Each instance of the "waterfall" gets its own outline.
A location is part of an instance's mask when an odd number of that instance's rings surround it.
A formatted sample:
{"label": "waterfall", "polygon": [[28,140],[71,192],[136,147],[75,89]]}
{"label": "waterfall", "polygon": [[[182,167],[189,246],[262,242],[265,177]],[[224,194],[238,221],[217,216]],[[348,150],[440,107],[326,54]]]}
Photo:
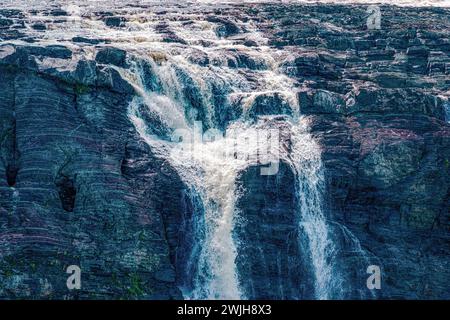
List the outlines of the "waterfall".
{"label": "waterfall", "polygon": [[317,299],[329,299],[329,288],[333,275],[333,271],[329,262],[335,249],[330,239],[327,223],[323,210],[323,199],[324,177],[320,149],[318,145],[304,127],[298,126],[294,128],[292,155],[292,163],[296,171],[297,183],[297,193],[300,218],[299,226],[301,231],[306,235],[307,246],[309,246],[315,279],[315,293]]}
{"label": "waterfall", "polygon": [[450,102],[446,102],[444,105],[445,116],[445,120],[449,123],[450,123]]}
{"label": "waterfall", "polygon": [[[240,196],[236,183],[240,174],[251,166],[283,161],[289,164],[296,176],[296,189],[298,208],[299,245],[308,250],[301,253],[313,270],[316,299],[330,299],[338,296],[331,293],[336,285],[337,271],[332,264],[335,248],[329,234],[328,225],[322,204],[324,178],[320,147],[310,133],[307,119],[299,114],[299,104],[297,100],[297,82],[278,70],[281,63],[288,53],[267,46],[267,42],[254,25],[248,24],[243,27],[259,46],[246,48],[233,40],[219,38],[208,25],[193,24],[196,32],[189,32],[183,27],[173,26],[174,30],[191,44],[180,49],[179,45],[159,42],[156,51],[140,47],[126,50],[133,52],[128,61],[129,69],[117,68],[118,72],[135,88],[136,94],[129,107],[129,117],[141,137],[151,148],[153,153],[170,163],[187,187],[190,197],[201,203],[194,206],[193,232],[197,247],[190,254],[186,269],[192,271],[190,280],[179,284],[185,299],[243,299],[248,298],[241,288],[236,262],[240,240],[233,236],[234,225],[239,214],[236,204]],[[288,138],[278,136],[280,128],[273,127],[271,120],[281,116],[289,129]],[[200,53],[208,58],[209,64],[203,65],[191,60]],[[226,113],[237,105],[242,112],[237,116],[224,117]],[[243,52],[249,65],[238,67],[243,59],[235,52]],[[199,49],[198,42],[207,40],[215,44]],[[259,115],[254,109],[257,104],[262,104],[263,114]],[[277,106],[270,105],[274,100]]]}
{"label": "waterfall", "polygon": [[[192,299],[238,299],[245,298],[239,287],[235,261],[237,253],[235,240],[232,236],[236,208],[235,204],[238,194],[235,183],[239,173],[250,165],[256,163],[256,156],[261,147],[257,142],[258,125],[250,125],[243,122],[237,122],[228,128],[226,136],[216,135],[217,140],[201,139],[194,138],[185,140],[180,144],[166,141],[154,135],[149,135],[147,126],[141,117],[138,110],[139,102],[148,101],[148,98],[136,98],[130,106],[130,118],[141,136],[160,156],[168,160],[177,171],[191,191],[197,193],[202,202],[202,212],[195,212],[194,215],[203,215],[204,222],[194,227],[195,232],[203,232],[202,243],[199,255],[191,258],[196,260],[198,273],[194,276],[194,287],[192,291],[183,290],[185,298]],[[198,123],[194,123],[193,128],[186,129],[184,137],[201,133],[201,129]],[[233,154],[246,155],[237,158]],[[272,150],[273,154],[277,154],[277,150]]]}
{"label": "waterfall", "polygon": [[[358,25],[363,19],[354,19],[348,26],[344,26],[346,10],[335,7],[314,7],[300,18],[297,8],[292,9],[285,4],[312,3],[392,3],[400,5],[449,7],[449,0],[272,0],[189,0],[185,1],[133,0],[29,1],[21,3],[2,0],[3,45],[0,55],[6,64],[23,64],[24,71],[35,73],[49,84],[61,80],[61,94],[74,99],[75,112],[84,123],[68,133],[69,137],[86,122],[86,135],[75,137],[74,143],[91,135],[99,142],[110,130],[110,123],[118,119],[116,134],[128,138],[135,134],[150,147],[151,154],[170,168],[166,178],[152,171],[152,178],[135,176],[142,170],[153,170],[157,165],[144,161],[136,167],[131,161],[145,152],[132,143],[121,164],[108,139],[107,146],[113,154],[104,164],[107,168],[115,158],[124,178],[131,180],[130,187],[150,181],[143,195],[154,185],[161,186],[173,176],[185,189],[169,195],[170,199],[185,201],[188,217],[178,226],[173,226],[180,218],[171,212],[177,205],[161,211],[171,259],[183,250],[181,267],[176,262],[178,286],[185,299],[250,299],[264,291],[274,290],[273,297],[331,299],[376,297],[376,291],[367,291],[361,280],[370,264],[382,265],[375,255],[379,249],[367,250],[360,244],[358,236],[367,243],[381,244],[390,240],[378,223],[362,228],[365,217],[352,217],[357,221],[335,221],[328,213],[326,202],[326,172],[320,144],[314,135],[298,100],[300,92],[315,114],[315,120],[326,118],[320,129],[330,145],[344,143],[338,149],[339,158],[330,167],[343,163],[351,167],[334,171],[336,199],[347,196],[342,206],[355,213],[384,194],[360,179],[368,198],[352,197],[354,190],[341,180],[354,174],[358,177],[361,168],[352,167],[357,160],[352,139],[364,146],[367,131],[382,129],[362,119],[337,119],[333,104],[347,104],[349,96],[358,95],[358,87],[394,89],[384,85],[381,78],[367,78],[364,63],[382,75],[387,71],[401,72],[404,64],[395,64],[393,71],[379,52],[372,52],[384,39],[362,37]],[[114,114],[113,104],[125,101],[131,92],[123,79],[135,89],[128,108],[128,117],[135,130],[123,131],[122,113]],[[282,162],[285,175],[275,179],[253,179],[255,171],[264,176],[272,174],[271,164]],[[24,195],[11,185],[11,210],[14,217]],[[344,49],[357,41],[371,49],[355,60],[355,53]],[[176,244],[178,227],[189,231],[189,239],[178,248]],[[418,37],[424,44],[433,39],[430,55],[437,53],[440,37]],[[440,117],[450,124],[450,101],[446,99]],[[148,220],[160,209],[161,202],[150,199]],[[142,215],[143,206],[132,206],[134,199],[125,198],[131,213]],[[284,181],[292,193],[284,197],[278,196],[288,188],[269,189],[280,181]],[[275,286],[258,287],[270,272]],[[86,151],[94,157],[101,146],[96,143]],[[168,273],[154,278],[156,282],[170,281]],[[395,119],[392,130],[401,130],[402,119]],[[258,229],[261,212],[268,216]],[[262,269],[267,274],[247,280]],[[257,181],[260,194],[250,193]],[[300,290],[289,290],[292,283],[299,284]],[[435,98],[435,110],[440,109],[440,98]],[[336,12],[342,17],[324,21]],[[254,269],[259,254],[262,267]],[[391,136],[382,132],[380,143]],[[278,207],[265,214],[271,203]],[[336,215],[336,220],[347,219],[347,215]],[[386,18],[398,12],[388,9]],[[387,283],[396,292],[397,284]],[[438,90],[442,83],[440,77],[436,83]],[[426,178],[427,170],[417,178]],[[248,257],[250,264],[240,263]],[[440,15],[441,8],[432,12]],[[147,264],[138,270],[152,267]],[[51,137],[44,141],[49,146]]]}
{"label": "waterfall", "polygon": [[[230,139],[220,138],[213,141],[204,141],[201,125],[197,122],[190,126],[183,122],[183,126],[176,129],[185,130],[182,137],[187,138],[177,145],[153,135],[148,134],[147,126],[142,119],[138,109],[140,103],[152,105],[160,102],[162,97],[142,91],[141,96],[134,99],[130,107],[130,117],[141,136],[156,152],[169,161],[192,191],[197,193],[202,202],[203,212],[197,212],[193,215],[204,215],[204,224],[205,230],[201,230],[201,226],[194,226],[195,232],[205,232],[199,256],[191,258],[197,260],[197,274],[194,278],[194,288],[190,293],[183,289],[185,298],[192,299],[239,299],[243,297],[239,289],[235,265],[236,251],[235,243],[232,236],[235,197],[236,199],[235,181],[239,168],[243,168],[244,160],[225,161],[223,152],[227,147],[234,144]],[[177,105],[171,101],[168,105]]]}
{"label": "waterfall", "polygon": [[[199,273],[194,280],[195,287],[193,291],[184,293],[185,297],[191,299],[237,299],[245,297],[239,288],[237,271],[235,263],[237,242],[232,237],[235,212],[235,204],[238,196],[235,184],[239,172],[255,162],[259,146],[244,139],[257,136],[258,125],[238,121],[228,128],[227,136],[214,141],[206,141],[191,139],[176,147],[172,143],[149,134],[137,108],[139,100],[156,102],[145,93],[143,98],[136,98],[131,105],[130,117],[141,135],[149,145],[166,159],[170,159],[171,163],[177,170],[185,183],[198,193],[203,204],[204,212],[196,213],[204,215],[205,225],[205,236],[199,256],[197,269]],[[299,207],[299,227],[306,238],[298,241],[306,241],[309,248],[314,271],[316,299],[328,299],[333,276],[337,277],[329,261],[332,260],[335,248],[330,238],[326,220],[323,210],[322,197],[324,179],[320,148],[308,132],[307,121],[303,118],[293,120],[291,129],[292,151],[291,155],[283,154],[280,149],[271,151],[289,161],[294,169],[297,177],[297,192]],[[236,159],[228,155],[235,152],[251,155],[245,159]],[[187,129],[189,134],[201,133],[201,129],[194,124],[193,128]],[[194,226],[195,231],[200,232],[201,226]],[[243,152],[242,148],[254,148]],[[240,139],[246,140],[245,145]]]}

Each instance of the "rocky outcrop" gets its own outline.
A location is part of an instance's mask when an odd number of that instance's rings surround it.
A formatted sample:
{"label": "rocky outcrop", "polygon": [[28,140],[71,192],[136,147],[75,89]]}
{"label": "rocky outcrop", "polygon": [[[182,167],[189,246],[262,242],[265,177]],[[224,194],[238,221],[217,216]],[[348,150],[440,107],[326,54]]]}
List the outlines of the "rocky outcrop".
{"label": "rocky outcrop", "polygon": [[[329,219],[349,229],[359,240],[368,257],[366,262],[381,265],[383,277],[383,289],[376,293],[383,298],[434,299],[448,297],[448,283],[442,279],[448,278],[449,254],[448,250],[450,194],[449,184],[450,130],[445,113],[449,90],[448,47],[448,28],[441,18],[450,14],[446,9],[405,9],[382,7],[382,30],[366,31],[363,21],[348,19],[364,16],[355,12],[350,16],[347,8],[330,6],[313,8],[300,6],[295,13],[309,19],[284,18],[286,11],[263,9],[291,23],[282,23],[272,42],[278,46],[301,45],[308,53],[300,51],[297,57],[286,66],[286,71],[308,84],[308,88],[299,92],[300,109],[311,118],[313,132],[323,147],[323,157],[328,183]],[[363,284],[367,276],[364,269],[353,277],[353,282]],[[350,261],[354,248],[350,247],[346,260]],[[409,23],[406,27],[403,14],[407,15]],[[358,291],[349,295],[358,298]]]}
{"label": "rocky outcrop", "polygon": [[[382,25],[380,30],[366,30],[366,6],[248,4],[201,8],[200,13],[184,8],[155,14],[152,19],[160,19],[155,30],[159,40],[203,70],[198,73],[214,74],[215,67],[227,66],[248,82],[250,92],[265,74],[273,63],[295,83],[298,106],[291,105],[277,90],[256,93],[248,106],[244,102],[245,95],[227,101],[232,89],[218,76],[201,87],[181,67],[176,71],[189,120],[201,119],[207,129],[215,126],[222,129],[244,114],[250,120],[269,115],[294,115],[293,106],[310,121],[313,136],[321,146],[327,185],[325,195],[327,220],[341,251],[337,255],[337,264],[350,289],[342,294],[344,298],[377,298],[449,299],[450,267],[450,176],[449,75],[450,71],[449,10],[440,8],[406,8],[382,6]],[[58,28],[65,11],[45,11],[52,19],[37,21],[20,10],[0,9],[0,298],[77,299],[182,299],[178,285],[190,286],[195,267],[186,265],[199,240],[193,236],[196,202],[171,164],[152,152],[128,118],[128,107],[137,91],[129,74],[131,47],[104,34],[97,38],[80,34],[50,45],[42,35]],[[290,299],[313,298],[313,285],[303,249],[296,244],[298,216],[294,193],[295,173],[284,163],[278,176],[261,176],[257,165],[242,171],[238,182],[241,192],[237,205],[239,216],[233,236],[241,242],[236,263],[242,288],[250,299]],[[214,46],[212,40],[197,41],[193,50],[186,50],[190,40],[178,29],[193,23],[192,16],[204,23],[222,41],[232,41],[236,48],[228,49],[222,60],[199,49]],[[135,25],[128,14],[112,12],[92,12],[92,19],[119,34]],[[266,61],[263,48],[259,59],[246,50],[261,45],[248,35],[251,21],[266,38],[268,47],[279,50],[279,61]],[[372,296],[365,286],[367,268],[371,263],[382,266],[382,289]],[[141,63],[141,75],[144,89],[160,93],[163,87],[150,64]],[[66,268],[71,265],[81,266],[83,289],[68,291]],[[147,57],[157,64],[168,60],[163,51],[137,51],[132,54]],[[153,125],[151,133],[165,136],[169,133],[142,107],[142,112]],[[208,105],[200,98],[205,86],[213,93]],[[137,46],[148,39],[141,33],[132,43]]]}
{"label": "rocky outcrop", "polygon": [[334,219],[348,228],[358,237],[364,249],[368,251],[374,260],[382,265],[385,278],[384,289],[380,291],[383,298],[436,298],[446,296],[446,284],[441,282],[448,260],[444,243],[448,240],[448,215],[449,201],[448,184],[449,130],[447,125],[437,119],[419,115],[365,115],[340,118],[330,120],[323,116],[314,116],[314,128],[324,147],[324,158],[328,173],[331,210]]}
{"label": "rocky outcrop", "polygon": [[298,245],[300,236],[298,227],[300,218],[296,196],[295,175],[290,166],[282,162],[278,174],[267,176],[260,175],[260,166],[254,166],[247,169],[241,176],[238,183],[243,192],[239,199],[237,206],[240,213],[237,218],[237,222],[234,233],[238,244],[237,268],[246,296],[250,299],[314,299],[314,291],[311,270],[308,265],[307,249]]}
{"label": "rocky outcrop", "polygon": [[[114,70],[91,61],[80,61],[73,71],[60,71],[53,69],[38,69],[35,60],[42,55],[68,59],[69,55],[59,53],[71,50],[60,47],[15,47],[15,52],[0,61],[0,78],[1,113],[0,218],[0,298],[112,299],[162,299],[179,298],[180,294],[175,286],[175,272],[171,263],[165,231],[158,205],[152,202],[149,192],[162,174],[160,167],[147,167],[142,172],[142,159],[155,166],[150,150],[136,136],[127,117],[127,109],[132,91]],[[71,265],[77,265],[81,267],[83,285],[80,291],[69,291],[66,286],[66,268]]]}

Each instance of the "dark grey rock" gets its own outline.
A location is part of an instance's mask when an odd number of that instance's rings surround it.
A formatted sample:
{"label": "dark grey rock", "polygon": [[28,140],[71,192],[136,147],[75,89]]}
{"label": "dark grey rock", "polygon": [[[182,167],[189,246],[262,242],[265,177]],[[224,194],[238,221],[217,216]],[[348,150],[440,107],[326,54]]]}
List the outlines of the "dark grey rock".
{"label": "dark grey rock", "polygon": [[299,103],[301,108],[301,112],[305,114],[335,113],[340,113],[345,114],[347,110],[346,109],[346,104],[344,98],[340,95],[336,93],[324,90],[317,90],[315,91],[301,91],[299,94]]}
{"label": "dark grey rock", "polygon": [[33,24],[32,27],[33,29],[37,30],[42,31],[47,29],[47,26],[43,23],[35,23],[37,24]]}
{"label": "dark grey rock", "polygon": [[1,18],[0,21],[0,28],[3,28],[11,26],[14,23],[13,20],[9,19],[5,19]]}
{"label": "dark grey rock", "polygon": [[251,166],[242,173],[237,184],[244,190],[237,204],[240,213],[236,223],[234,235],[241,244],[238,248],[237,265],[241,286],[249,299],[312,299],[314,295],[310,262],[301,250],[298,244],[299,240],[298,228],[299,218],[295,192],[295,176],[293,171],[286,163],[281,162],[279,174],[271,176],[264,176],[260,174],[261,166]]}
{"label": "dark grey rock", "polygon": [[[100,87],[92,83],[93,74],[86,71],[79,79],[85,83],[86,89],[79,84],[61,81],[66,76],[55,72],[49,77],[35,72],[22,64],[18,68],[17,51],[15,59],[2,59],[0,75],[0,175],[0,233],[10,235],[13,228],[19,237],[0,242],[2,257],[0,264],[0,298],[82,299],[136,299],[156,297],[181,298],[169,272],[154,278],[153,273],[172,269],[159,214],[149,206],[148,200],[132,192],[131,182],[135,173],[126,170],[124,163],[126,156],[129,163],[136,163],[125,150],[128,141],[140,141],[133,133],[126,114],[131,92],[118,85],[118,75],[105,70],[113,80]],[[74,264],[81,266],[83,286],[79,291],[68,291],[65,284],[67,279],[66,268]],[[93,62],[79,63],[79,70],[97,70]],[[27,50],[19,50],[22,60],[26,61]]]}
{"label": "dark grey rock", "polygon": [[106,26],[113,27],[123,27],[125,23],[125,22],[124,18],[120,17],[106,17],[104,20]]}
{"label": "dark grey rock", "polygon": [[288,102],[283,98],[281,94],[277,93],[272,94],[263,94],[259,95],[255,98],[253,103],[249,109],[248,116],[253,119],[261,115],[272,115],[281,114],[292,115],[292,109]]}
{"label": "dark grey rock", "polygon": [[72,41],[76,43],[84,43],[91,44],[95,45],[100,43],[104,41],[103,40],[97,39],[93,39],[77,36],[72,38]]}
{"label": "dark grey rock", "polygon": [[206,18],[207,21],[217,24],[216,30],[216,34],[221,37],[227,37],[235,35],[239,33],[240,31],[239,27],[236,24],[229,20],[215,16],[211,16]]}
{"label": "dark grey rock", "polygon": [[61,9],[54,9],[50,11],[50,14],[53,16],[67,16],[67,12]]}
{"label": "dark grey rock", "polygon": [[125,67],[126,65],[126,57],[127,55],[125,51],[123,50],[111,47],[110,47],[103,49],[98,52],[95,59],[96,59],[97,63],[104,64],[109,64],[121,67]]}
{"label": "dark grey rock", "polygon": [[[177,67],[175,76],[180,83],[183,107],[190,121],[202,120],[206,127],[225,129],[230,122],[245,115],[249,120],[275,118],[285,121],[293,112],[281,93],[260,93],[248,109],[244,109],[242,97],[228,102],[227,96],[233,89],[212,71],[218,66],[231,68],[242,77],[256,82],[269,64],[247,53],[257,50],[257,43],[247,37],[246,24],[251,21],[268,40],[268,45],[287,54],[280,56],[281,71],[293,81],[294,90],[299,90],[299,109],[311,124],[311,133],[321,147],[326,183],[324,210],[337,249],[336,262],[343,277],[342,294],[345,299],[449,299],[450,160],[449,97],[450,53],[448,9],[383,6],[382,30],[367,31],[365,6],[317,5],[266,3],[221,6],[210,10],[202,7],[201,17],[212,24],[217,35],[234,43],[239,50],[222,50],[228,59],[213,61],[200,47],[214,49],[215,41],[201,40],[192,48],[170,28],[173,18],[185,26],[192,24],[192,8],[177,7],[181,15],[175,16],[168,10],[155,10],[154,18],[160,21],[156,30],[165,42],[176,42],[172,47],[206,73],[211,96],[206,104],[201,88],[186,70]],[[45,23],[31,24],[21,10],[0,9],[0,97],[0,299],[180,299],[179,284],[191,289],[196,266],[186,263],[198,253],[202,239],[192,227],[201,222],[201,201],[191,194],[169,162],[157,157],[139,136],[128,119],[127,108],[136,91],[116,69],[127,68],[127,52],[115,47],[112,39],[109,47],[94,46],[106,41],[77,36],[72,39],[76,46],[48,46],[39,44],[49,30],[63,23],[63,12],[47,10]],[[237,259],[240,283],[248,297],[266,299],[314,299],[310,264],[306,248],[298,245],[295,240],[299,234],[293,170],[283,161],[276,177],[259,175],[259,166],[253,166],[242,171],[238,183],[242,192],[236,205],[240,211],[233,237],[242,240]],[[365,268],[371,264],[381,265],[383,289],[372,296],[365,286]],[[150,63],[143,61],[141,75],[145,90],[162,93],[163,87]],[[112,28],[122,28],[126,22],[121,13],[112,9],[93,13],[88,17],[102,21]],[[65,267],[73,264],[81,266],[83,287],[80,291],[67,291]],[[151,133],[166,137],[171,133],[143,105],[140,109]],[[164,54],[152,54],[156,65],[169,61]],[[22,40],[31,44],[25,45],[9,44],[9,40]],[[98,50],[97,58],[79,56]],[[52,59],[58,59],[59,66],[51,66]]]}

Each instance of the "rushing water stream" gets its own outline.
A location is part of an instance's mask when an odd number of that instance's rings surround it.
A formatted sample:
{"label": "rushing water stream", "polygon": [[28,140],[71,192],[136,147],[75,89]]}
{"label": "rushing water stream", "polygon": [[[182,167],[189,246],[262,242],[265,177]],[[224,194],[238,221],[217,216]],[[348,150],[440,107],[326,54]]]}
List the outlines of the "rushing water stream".
{"label": "rushing water stream", "polygon": [[[397,149],[390,155],[384,147],[419,135],[408,133],[410,117],[398,117],[393,112],[408,112],[409,103],[397,110],[383,93],[396,94],[393,104],[421,83],[432,86],[433,75],[427,74],[424,82],[415,76],[435,65],[439,75],[436,86],[445,80],[444,33],[394,29],[365,33],[365,8],[358,8],[360,15],[351,16],[358,6],[343,10],[338,6],[319,6],[309,13],[309,5],[290,5],[314,2],[308,0],[264,1],[252,0],[128,1],[86,0],[82,1],[36,0],[36,6],[0,0],[2,9],[19,8],[24,12],[2,10],[2,28],[9,28],[0,55],[31,71],[60,83],[53,90],[62,90],[82,123],[69,133],[69,137],[86,122],[94,128],[117,123],[123,143],[114,160],[132,194],[136,177],[145,171],[143,192],[130,203],[149,197],[138,210],[139,218],[151,209],[154,238],[161,244],[159,250],[149,250],[148,256],[162,253],[161,266],[146,266],[146,276],[175,296],[190,299],[321,299],[376,298],[378,294],[365,285],[367,267],[373,264],[389,267],[398,265],[397,247],[388,245],[392,234],[374,219],[396,219],[393,214],[371,214],[376,210],[388,211],[391,206],[374,202],[410,173],[397,174],[397,167],[382,173],[378,167],[397,159]],[[16,213],[25,194],[14,187],[16,171],[9,187],[12,213]],[[448,5],[450,1],[428,0],[393,0],[398,5]],[[365,248],[375,238],[383,257],[389,255],[388,264],[383,265],[374,251]],[[149,157],[142,167],[134,168],[136,152]],[[350,215],[330,212],[329,207],[344,211],[350,208],[339,203],[351,199]],[[436,60],[421,59],[421,65],[413,65],[414,55],[424,53]],[[409,83],[400,80],[410,67],[414,76]],[[402,19],[389,19],[387,25],[404,26]],[[447,102],[444,106],[445,121],[450,122],[450,106]],[[379,1],[339,0],[338,3],[370,3]],[[419,16],[444,14],[436,10],[420,12]],[[331,176],[332,193],[327,196],[327,175]],[[379,99],[386,103],[380,110],[372,107]],[[104,99],[113,107],[102,111]],[[420,47],[431,39],[432,43],[428,49]],[[367,199],[355,195],[367,192]],[[385,10],[390,18],[396,11]],[[152,244],[140,243],[146,250]],[[331,170],[327,172],[322,156]],[[339,13],[339,19],[327,19]],[[401,221],[404,208],[399,206]],[[334,169],[342,164],[342,172]],[[335,200],[332,207],[326,203]]]}
{"label": "rushing water stream", "polygon": [[[235,184],[239,174],[251,165],[261,164],[266,165],[283,160],[290,164],[297,177],[297,189],[300,239],[309,248],[313,269],[316,299],[327,299],[333,271],[329,263],[334,250],[329,234],[322,204],[322,197],[324,178],[319,146],[308,132],[307,120],[300,116],[294,81],[278,71],[277,58],[283,54],[264,45],[266,40],[255,30],[251,30],[252,35],[256,36],[261,46],[251,49],[236,45],[233,41],[221,39],[211,32],[199,33],[203,38],[216,43],[215,47],[203,49],[209,60],[216,61],[215,66],[202,67],[175,53],[177,49],[164,51],[164,61],[158,61],[153,57],[143,59],[141,55],[137,55],[129,62],[133,67],[130,74],[121,73],[136,89],[137,95],[130,106],[130,118],[143,138],[157,154],[169,161],[192,192],[197,195],[202,203],[195,215],[201,215],[203,219],[197,219],[200,225],[194,226],[197,241],[201,241],[200,254],[192,256],[196,265],[192,288],[182,288],[186,299],[232,299],[247,298],[240,288],[236,261],[238,241],[233,235],[237,209],[235,205],[239,194]],[[264,121],[278,115],[249,118],[248,111],[258,97],[277,97],[291,109],[287,118],[290,130],[291,150],[286,150],[280,142],[279,129],[267,127]],[[263,67],[255,70],[228,67],[234,49],[243,50]],[[228,108],[237,100],[244,111],[242,116],[227,123],[220,123],[215,115],[217,108]],[[195,104],[186,93],[187,82],[193,82],[198,89]],[[218,83],[225,97],[220,106],[214,100],[214,85]],[[199,34],[183,31],[184,37],[195,43]],[[157,85],[148,85],[146,66],[156,78],[150,81]],[[156,134],[153,128],[157,122],[163,130]],[[268,167],[263,167],[260,174],[272,174]],[[149,114],[153,122],[147,124],[145,114]],[[224,127],[224,132],[217,129]]]}
{"label": "rushing water stream", "polygon": [[[307,117],[302,116],[297,95],[300,85],[281,70],[283,62],[291,58],[293,47],[277,48],[271,46],[254,21],[243,19],[225,22],[220,19],[201,19],[205,11],[212,13],[212,7],[190,9],[180,14],[181,5],[164,7],[164,20],[160,16],[158,6],[142,12],[139,8],[124,8],[121,14],[127,18],[127,27],[115,29],[105,26],[103,22],[90,16],[85,7],[69,4],[64,7],[70,15],[63,29],[46,31],[42,42],[48,44],[65,43],[70,47],[73,36],[103,37],[128,53],[127,68],[113,66],[134,88],[136,94],[129,106],[129,117],[143,140],[148,144],[155,155],[170,163],[186,185],[193,209],[192,229],[194,246],[190,251],[183,267],[190,279],[179,279],[179,285],[186,299],[233,299],[252,298],[242,288],[242,282],[236,261],[241,242],[233,233],[240,209],[236,205],[243,191],[236,186],[240,175],[251,166],[260,166],[260,175],[277,174],[277,165],[282,162],[287,164],[295,175],[296,215],[299,251],[313,276],[313,297],[319,299],[341,298],[343,282],[334,258],[339,249],[333,239],[324,209],[325,176],[322,164],[320,146],[310,133]],[[90,59],[96,54],[88,47],[79,55]],[[40,19],[38,13],[29,19]],[[80,58],[75,53],[74,62]]]}

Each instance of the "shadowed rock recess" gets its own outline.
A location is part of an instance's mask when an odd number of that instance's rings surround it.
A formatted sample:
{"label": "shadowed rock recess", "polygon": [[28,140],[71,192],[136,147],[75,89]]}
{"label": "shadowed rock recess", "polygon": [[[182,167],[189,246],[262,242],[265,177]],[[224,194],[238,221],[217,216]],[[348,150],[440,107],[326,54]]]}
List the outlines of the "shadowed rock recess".
{"label": "shadowed rock recess", "polygon": [[[55,1],[42,8],[0,7],[0,299],[216,299],[450,299],[450,9],[381,6],[381,30],[367,30],[366,5],[300,4],[259,4],[195,5],[183,4],[104,7],[64,6]],[[280,130],[281,158],[277,175],[260,175],[264,163],[232,159],[219,163],[207,155],[220,149],[205,143],[201,156],[207,156],[202,165],[169,156],[170,138],[176,128],[192,128],[195,121],[202,121],[203,129],[276,128]],[[366,285],[368,265],[381,267],[381,290],[369,290]],[[66,268],[72,264],[81,268],[81,289],[68,290]]]}

